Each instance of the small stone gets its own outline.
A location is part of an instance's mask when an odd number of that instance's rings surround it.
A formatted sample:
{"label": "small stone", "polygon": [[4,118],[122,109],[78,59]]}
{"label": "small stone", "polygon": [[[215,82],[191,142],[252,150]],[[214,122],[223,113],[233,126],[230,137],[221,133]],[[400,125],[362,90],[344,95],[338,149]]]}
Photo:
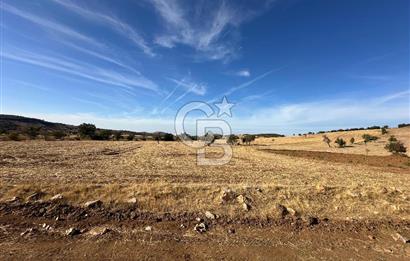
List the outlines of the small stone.
{"label": "small stone", "polygon": [[143,229],[146,231],[152,231],[152,227],[151,226],[147,226]]}
{"label": "small stone", "polygon": [[98,200],[93,200],[95,201],[89,201],[84,204],[84,207],[88,208],[92,208],[99,207],[102,205],[102,201]]}
{"label": "small stone", "polygon": [[204,220],[202,218],[198,217],[195,219],[197,222],[202,222]]}
{"label": "small stone", "polygon": [[298,214],[295,210],[291,208],[287,208],[288,213],[293,216],[297,216]]}
{"label": "small stone", "polygon": [[37,230],[34,228],[30,228],[28,229],[27,229],[19,235],[22,236],[24,236],[28,234],[31,234]]}
{"label": "small stone", "polygon": [[210,211],[206,211],[205,214],[206,218],[213,220],[217,217],[212,213]]}
{"label": "small stone", "polygon": [[396,241],[400,240],[401,241],[406,244],[410,244],[410,238],[408,238],[404,236],[399,233],[396,233],[392,235],[393,239]]}
{"label": "small stone", "polygon": [[194,228],[194,230],[200,233],[203,233],[207,231],[207,226],[206,224],[202,222],[203,223],[196,224]]}
{"label": "small stone", "polygon": [[21,201],[21,198],[17,197],[14,197],[10,199],[5,202],[11,203],[19,201]]}
{"label": "small stone", "polygon": [[72,227],[68,229],[67,229],[65,233],[67,236],[72,236],[80,234],[81,232],[79,229]]}
{"label": "small stone", "polygon": [[228,233],[231,234],[235,234],[236,230],[235,232],[235,229],[231,228],[229,230],[228,228]]}
{"label": "small stone", "polygon": [[134,197],[132,198],[131,198],[126,202],[132,204],[136,204],[137,203],[137,199]]}
{"label": "small stone", "polygon": [[246,202],[246,198],[242,195],[240,195],[236,198],[238,202],[238,203],[242,204]]}
{"label": "small stone", "polygon": [[111,229],[104,227],[105,228],[98,227],[93,229],[89,232],[89,233],[94,236],[101,236],[111,231]]}
{"label": "small stone", "polygon": [[186,228],[186,227],[183,223],[182,225],[181,223],[180,228]]}
{"label": "small stone", "polygon": [[242,206],[245,211],[249,211],[251,207],[250,206],[249,204],[245,203],[243,203]]}
{"label": "small stone", "polygon": [[58,194],[50,198],[51,202],[52,201],[62,200],[64,198],[62,194]]}
{"label": "small stone", "polygon": [[372,235],[368,235],[368,238],[371,240],[375,240],[376,238],[376,237]]}
{"label": "small stone", "polygon": [[32,194],[27,197],[27,201],[34,201],[38,200],[43,196],[44,196],[45,193],[41,192],[36,192]]}
{"label": "small stone", "polygon": [[130,213],[130,217],[131,219],[135,219],[137,215],[136,212],[133,211]]}

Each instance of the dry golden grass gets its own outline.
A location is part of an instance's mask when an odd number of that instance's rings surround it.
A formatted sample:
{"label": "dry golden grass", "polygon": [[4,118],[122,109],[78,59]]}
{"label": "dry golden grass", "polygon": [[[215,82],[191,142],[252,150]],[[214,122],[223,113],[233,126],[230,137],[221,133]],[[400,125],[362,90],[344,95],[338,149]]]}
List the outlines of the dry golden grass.
{"label": "dry golden grass", "polygon": [[[95,199],[101,199],[106,203],[121,204],[135,197],[140,208],[147,211],[176,213],[212,211],[218,214],[234,216],[250,216],[262,218],[274,216],[276,204],[282,204],[295,210],[303,215],[313,215],[335,219],[358,218],[387,218],[410,219],[410,173],[394,173],[382,168],[358,164],[343,164],[275,154],[259,150],[264,148],[296,149],[340,152],[361,154],[365,144],[357,144],[350,148],[327,148],[320,135],[309,137],[291,137],[271,139],[257,139],[255,146],[235,146],[233,158],[229,164],[222,166],[196,166],[196,151],[178,142],[133,142],[63,141],[47,142],[43,141],[3,142],[0,148],[0,200],[6,200],[14,196],[26,197],[33,192],[41,191],[46,193],[45,200],[60,192],[70,202],[78,204]],[[252,209],[245,212],[239,203],[220,204],[220,196],[227,187],[250,198]],[[409,148],[408,129],[391,129],[389,134],[381,138],[382,142],[391,134],[404,141]],[[362,133],[377,134],[375,130],[359,132],[327,134],[332,140],[337,136],[349,139],[354,134],[359,142]],[[372,143],[367,144],[369,155],[386,155],[383,143]],[[218,148],[209,148],[209,153],[218,153]]]}

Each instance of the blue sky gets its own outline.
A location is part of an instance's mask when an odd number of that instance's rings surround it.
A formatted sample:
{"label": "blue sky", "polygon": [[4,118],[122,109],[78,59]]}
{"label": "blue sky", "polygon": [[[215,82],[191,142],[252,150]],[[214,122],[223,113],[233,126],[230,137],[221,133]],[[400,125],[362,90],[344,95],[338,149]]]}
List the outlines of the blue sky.
{"label": "blue sky", "polygon": [[[409,0],[338,0],[205,1],[154,0],[90,1],[60,0],[2,0],[1,5],[1,113],[23,115],[72,124],[91,122],[100,127],[119,129],[173,131],[173,119],[178,109],[190,101],[219,102],[225,95],[234,105],[231,117],[224,116],[235,132],[276,132],[288,134],[311,131],[383,124],[393,125],[410,121],[409,92],[409,36],[410,32]],[[193,113],[192,118],[201,116]]]}

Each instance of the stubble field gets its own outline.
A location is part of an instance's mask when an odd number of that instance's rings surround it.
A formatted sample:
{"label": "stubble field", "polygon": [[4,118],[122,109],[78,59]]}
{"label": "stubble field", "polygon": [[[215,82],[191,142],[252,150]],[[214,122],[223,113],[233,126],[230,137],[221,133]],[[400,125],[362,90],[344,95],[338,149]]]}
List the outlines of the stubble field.
{"label": "stubble field", "polygon": [[[390,134],[381,136],[379,130],[333,133],[327,134],[333,141],[337,136],[348,140],[354,136],[357,142],[345,148],[328,147],[322,140],[321,134],[304,137],[259,138],[250,146],[233,146],[233,157],[229,164],[221,166],[197,166],[195,150],[179,142],[77,141],[44,141],[2,142],[0,150],[0,245],[2,258],[21,258],[29,256],[45,260],[51,257],[87,259],[89,254],[102,258],[129,258],[144,257],[172,259],[206,258],[245,259],[251,257],[267,259],[277,256],[287,259],[300,258],[330,258],[335,256],[361,258],[377,257],[405,259],[410,256],[409,244],[397,237],[396,233],[407,238],[410,228],[410,159],[403,156],[391,156],[383,148],[389,135],[394,135],[409,147],[410,128],[390,129]],[[360,137],[364,133],[380,136],[379,140],[364,145]],[[80,235],[67,237],[64,232],[71,227],[81,230]],[[220,152],[218,148],[209,147],[206,154],[216,158]],[[194,232],[194,226],[204,222],[207,231],[203,233]],[[84,207],[84,203],[99,199],[102,204],[95,207]],[[113,249],[113,243],[122,250],[120,254]],[[94,230],[108,228],[100,235]],[[71,245],[70,250],[61,251],[67,244]],[[213,214],[214,218],[205,215],[206,210]],[[60,194],[58,201],[51,198]],[[139,251],[130,251],[138,245]],[[171,255],[163,256],[171,251]]]}

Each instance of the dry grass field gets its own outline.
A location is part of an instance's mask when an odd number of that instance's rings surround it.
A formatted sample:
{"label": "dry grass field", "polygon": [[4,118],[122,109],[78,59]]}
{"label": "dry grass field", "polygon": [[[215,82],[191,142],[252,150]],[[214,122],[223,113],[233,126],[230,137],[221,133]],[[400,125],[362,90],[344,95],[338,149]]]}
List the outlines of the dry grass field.
{"label": "dry grass field", "polygon": [[[410,158],[403,156],[391,156],[384,148],[388,137],[393,134],[410,148],[410,128],[389,129],[388,134],[382,136],[378,130],[327,133],[331,141],[340,136],[348,141],[353,136],[357,142],[345,148],[328,147],[322,140],[322,135],[309,135],[305,137],[259,138],[250,146],[233,146],[233,158],[229,164],[221,166],[197,166],[195,150],[179,142],[75,141],[42,141],[2,142],[0,149],[0,233],[2,258],[13,257],[18,259],[28,256],[47,259],[46,244],[36,243],[53,241],[52,248],[59,251],[68,243],[72,247],[61,254],[62,258],[77,257],[87,248],[99,258],[125,258],[124,253],[129,253],[128,258],[148,255],[155,259],[171,249],[175,252],[168,258],[189,259],[223,258],[230,259],[257,257],[261,259],[269,259],[276,255],[285,259],[331,257],[335,255],[363,259],[375,257],[404,259],[410,257],[409,244],[394,240],[395,233],[407,234],[410,229]],[[108,233],[95,241],[89,241],[93,228],[108,227],[117,233]],[[62,236],[71,225],[83,228],[84,232],[75,239]],[[198,233],[193,230],[197,217],[208,221],[207,233]],[[37,234],[31,231],[23,243],[21,237],[5,241],[34,226],[40,228]],[[96,209],[83,208],[84,203],[92,200],[102,200],[103,206]],[[364,133],[380,136],[379,140],[365,144],[360,137]],[[52,225],[54,233],[47,232],[39,226],[44,223]],[[209,147],[206,155],[218,156],[218,148]],[[204,217],[206,210],[217,216],[215,220]],[[131,255],[128,251],[134,246],[143,247]],[[58,194],[62,196],[56,204],[51,198]],[[57,211],[63,204],[71,210]],[[116,253],[112,241],[122,252]],[[153,230],[144,231],[148,224]],[[319,234],[324,240],[315,241]],[[24,245],[25,251],[16,251]],[[79,214],[70,218],[71,212]],[[231,249],[228,254],[221,249]]]}

